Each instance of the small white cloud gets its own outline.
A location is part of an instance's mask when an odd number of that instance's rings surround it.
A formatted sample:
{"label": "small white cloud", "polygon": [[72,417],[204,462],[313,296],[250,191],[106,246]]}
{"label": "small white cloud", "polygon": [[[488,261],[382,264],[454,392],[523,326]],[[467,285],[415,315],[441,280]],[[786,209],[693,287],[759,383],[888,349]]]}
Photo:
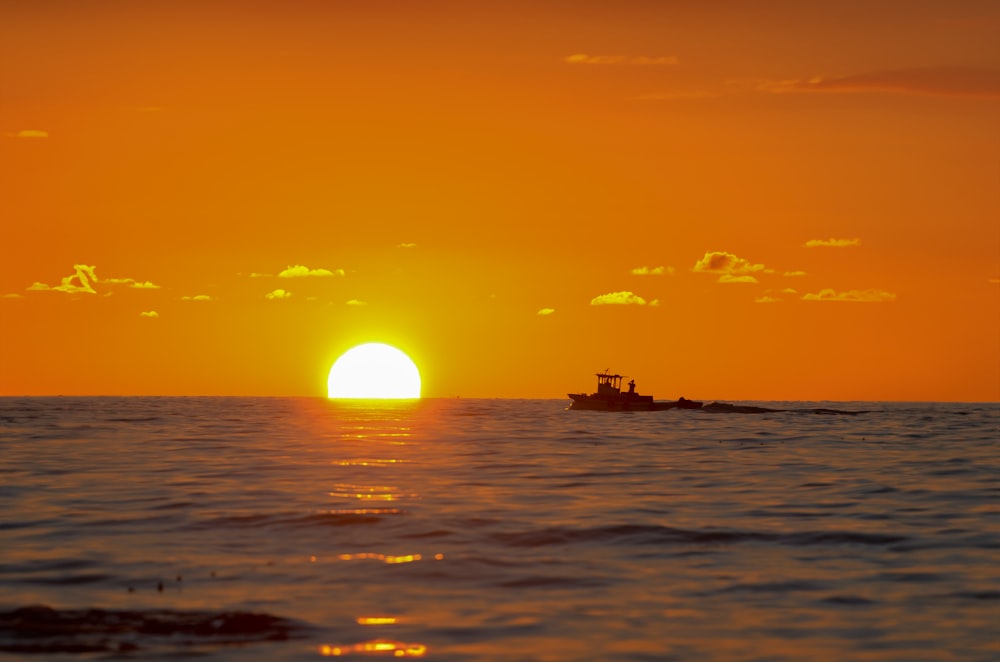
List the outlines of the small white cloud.
{"label": "small white cloud", "polygon": [[255,272],[251,272],[249,276],[249,277],[254,278],[258,278],[273,277],[273,274],[268,274]]}
{"label": "small white cloud", "polygon": [[415,243],[401,243],[397,245],[397,247],[398,248],[405,249],[414,248],[418,245]]}
{"label": "small white cloud", "polygon": [[794,271],[788,271],[783,274],[786,277],[799,277],[806,276],[807,272],[799,270]]}
{"label": "small white cloud", "polygon": [[367,306],[369,303],[356,299],[351,299],[344,303],[349,306]]}
{"label": "small white cloud", "polygon": [[135,281],[130,286],[131,288],[140,289],[160,289],[160,286],[156,285],[151,282],[147,281],[143,282],[139,282]]}
{"label": "small white cloud", "polygon": [[273,300],[277,300],[290,298],[292,295],[292,293],[283,289],[276,289],[264,295],[266,299]]}
{"label": "small white cloud", "polygon": [[691,271],[702,273],[713,273],[739,275],[762,272],[771,274],[773,270],[768,269],[762,264],[754,264],[745,259],[724,251],[710,251],[705,253],[704,257],[695,264]]}
{"label": "small white cloud", "polygon": [[717,281],[719,283],[725,283],[729,284],[734,283],[739,283],[754,284],[759,282],[753,275],[742,275],[722,274]]}
{"label": "small white cloud", "polygon": [[659,266],[651,268],[646,266],[642,266],[631,269],[631,274],[640,276],[647,275],[657,276],[659,275],[668,274],[673,275],[674,271],[675,271],[673,267],[667,267]]}
{"label": "small white cloud", "polygon": [[808,248],[823,247],[833,247],[838,248],[859,246],[861,243],[861,238],[830,238],[828,239],[812,239],[805,242],[804,246]]}
{"label": "small white cloud", "polygon": [[342,276],[346,273],[341,269],[337,269],[336,272],[321,268],[315,269],[311,269],[302,265],[288,266],[285,270],[279,272],[278,277],[283,278],[318,277],[330,277],[335,275]]}
{"label": "small white cloud", "polygon": [[11,299],[21,299],[25,297],[21,294],[13,293],[3,294],[2,298]]}
{"label": "small white cloud", "polygon": [[757,303],[776,303],[781,301],[780,299],[767,295],[766,295],[755,298],[754,301]]}
{"label": "small white cloud", "polygon": [[187,301],[209,301],[213,300],[211,296],[207,295],[196,295],[192,296],[182,296],[180,300]]}
{"label": "small white cloud", "polygon": [[154,310],[149,311],[141,312],[140,311],[139,316],[147,318],[159,318],[159,313]]}
{"label": "small white cloud", "polygon": [[816,293],[808,293],[802,296],[802,300],[809,301],[861,302],[882,302],[891,301],[896,299],[896,295],[885,291],[873,289],[861,290],[851,290],[838,292],[833,289],[828,288]]}
{"label": "small white cloud", "polygon": [[8,136],[16,138],[33,139],[48,138],[49,134],[47,130],[33,129],[27,129],[8,134]]}
{"label": "small white cloud", "polygon": [[537,315],[542,316],[546,316],[551,315],[555,312],[555,308],[541,308],[537,313]]}
{"label": "small white cloud", "polygon": [[591,305],[646,305],[647,302],[641,297],[636,295],[630,291],[620,291],[599,295],[591,300]]}

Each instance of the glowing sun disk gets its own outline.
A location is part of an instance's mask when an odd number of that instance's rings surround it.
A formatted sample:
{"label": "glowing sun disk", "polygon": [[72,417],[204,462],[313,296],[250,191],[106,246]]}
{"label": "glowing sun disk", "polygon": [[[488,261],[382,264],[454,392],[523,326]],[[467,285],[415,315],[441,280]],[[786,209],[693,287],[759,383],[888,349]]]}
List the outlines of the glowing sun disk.
{"label": "glowing sun disk", "polygon": [[365,399],[407,399],[420,397],[421,380],[417,367],[406,354],[394,347],[380,343],[367,343],[350,349],[338,358],[331,368],[328,377],[328,398]]}

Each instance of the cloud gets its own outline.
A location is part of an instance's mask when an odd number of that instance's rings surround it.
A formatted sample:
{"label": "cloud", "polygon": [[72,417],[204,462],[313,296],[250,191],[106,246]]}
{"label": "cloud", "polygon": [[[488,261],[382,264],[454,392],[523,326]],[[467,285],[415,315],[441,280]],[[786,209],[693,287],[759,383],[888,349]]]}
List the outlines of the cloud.
{"label": "cloud", "polygon": [[287,291],[283,289],[277,289],[264,295],[266,299],[272,300],[281,299],[286,299],[291,297],[292,293]]}
{"label": "cloud", "polygon": [[17,293],[10,293],[2,295],[0,298],[13,299],[21,299],[25,297],[21,294]]}
{"label": "cloud", "polygon": [[268,274],[255,272],[251,272],[249,276],[249,277],[254,278],[258,278],[273,277],[273,274]]}
{"label": "cloud", "polygon": [[842,93],[884,92],[941,96],[982,97],[1000,97],[1000,70],[956,66],[901,69],[828,77],[818,76],[807,80],[759,81],[758,89],[775,93],[790,92],[819,92]]}
{"label": "cloud", "polygon": [[92,282],[97,283],[98,279],[95,273],[96,266],[80,265],[74,265],[75,274],[69,276],[63,277],[59,286],[52,286],[36,281],[26,289],[30,291],[43,291],[47,290],[58,291],[69,293],[76,293],[83,292],[93,294],[97,294],[91,284]]}
{"label": "cloud", "polygon": [[552,314],[556,311],[555,310],[554,308],[541,308],[537,313],[537,315],[542,316],[547,316]]}
{"label": "cloud", "polygon": [[195,295],[193,296],[182,296],[180,300],[187,301],[210,301],[214,299],[208,295]]}
{"label": "cloud", "polygon": [[742,275],[722,274],[717,281],[719,283],[745,283],[754,284],[759,282],[753,275]]}
{"label": "cloud", "polygon": [[782,300],[768,295],[764,295],[754,299],[755,303],[776,303]]}
{"label": "cloud", "polygon": [[736,256],[730,253],[722,251],[711,251],[705,253],[704,257],[695,264],[691,271],[702,273],[712,273],[734,275],[741,275],[761,272],[766,273],[773,273],[773,270],[768,269],[762,264],[754,264],[745,259]]}
{"label": "cloud", "polygon": [[630,291],[620,291],[600,295],[592,299],[590,305],[645,305],[648,303],[643,298],[634,294]]}
{"label": "cloud", "polygon": [[289,266],[278,274],[278,277],[283,278],[316,277],[330,277],[334,275],[342,276],[346,273],[342,269],[338,269],[334,272],[326,269],[310,269],[301,265]]}
{"label": "cloud", "polygon": [[988,282],[992,284],[1000,284],[1000,278],[992,278],[988,279]]}
{"label": "cloud", "polygon": [[859,246],[861,243],[861,238],[830,238],[828,239],[812,239],[805,242],[804,246],[808,248],[823,247],[833,247],[838,248]]}
{"label": "cloud", "polygon": [[676,270],[672,267],[667,267],[659,266],[651,268],[644,266],[632,268],[631,273],[633,275],[651,275],[656,276],[666,274],[673,275]]}
{"label": "cloud", "polygon": [[26,129],[11,133],[6,134],[10,137],[16,138],[33,139],[48,138],[49,135],[48,131],[37,129]]}
{"label": "cloud", "polygon": [[131,278],[104,278],[101,282],[108,284],[127,284],[129,287],[137,289],[160,289],[160,286],[156,285],[149,281],[141,282]]}
{"label": "cloud", "polygon": [[417,246],[417,244],[413,243],[401,243],[397,245],[397,248],[406,249],[413,248]]}
{"label": "cloud", "polygon": [[807,293],[802,296],[802,300],[809,301],[863,302],[882,302],[891,301],[896,299],[896,295],[885,291],[873,289],[844,291],[839,293],[832,289],[828,288],[816,293]]}
{"label": "cloud", "polygon": [[142,317],[151,318],[159,318],[159,313],[154,310],[150,311],[141,312],[138,314]]}
{"label": "cloud", "polygon": [[675,56],[652,56],[600,55],[574,54],[564,58],[564,62],[575,65],[609,65],[652,66],[675,65],[679,63],[679,59]]}
{"label": "cloud", "polygon": [[647,93],[634,96],[631,100],[638,101],[662,101],[679,100],[702,99],[714,96],[703,90],[680,90],[672,92],[659,92]]}
{"label": "cloud", "polygon": [[351,306],[367,306],[368,304],[367,302],[356,299],[351,299],[346,302],[346,305]]}
{"label": "cloud", "polygon": [[784,272],[783,276],[788,277],[797,277],[806,276],[807,272],[799,270],[794,271],[790,271]]}

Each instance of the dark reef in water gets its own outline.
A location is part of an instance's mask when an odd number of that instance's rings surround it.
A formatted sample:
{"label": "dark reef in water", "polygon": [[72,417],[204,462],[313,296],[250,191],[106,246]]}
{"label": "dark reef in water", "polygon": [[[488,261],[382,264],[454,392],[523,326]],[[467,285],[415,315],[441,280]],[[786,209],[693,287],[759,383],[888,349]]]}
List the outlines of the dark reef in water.
{"label": "dark reef in water", "polygon": [[0,612],[0,652],[27,654],[143,652],[147,654],[206,646],[243,645],[256,642],[279,641],[305,636],[305,626],[287,619],[263,613],[150,610],[107,610],[103,609],[57,610],[41,604]]}

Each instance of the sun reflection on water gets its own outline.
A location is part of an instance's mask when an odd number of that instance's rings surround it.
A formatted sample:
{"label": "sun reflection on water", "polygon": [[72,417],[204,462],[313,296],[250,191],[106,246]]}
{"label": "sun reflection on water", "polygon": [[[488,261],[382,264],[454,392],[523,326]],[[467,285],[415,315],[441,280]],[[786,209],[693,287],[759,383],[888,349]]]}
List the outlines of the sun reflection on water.
{"label": "sun reflection on water", "polygon": [[414,643],[407,643],[389,640],[372,640],[355,644],[341,645],[329,645],[325,644],[320,647],[319,651],[322,656],[341,656],[357,654],[391,655],[395,657],[422,657],[426,655],[427,648],[424,644]]}

